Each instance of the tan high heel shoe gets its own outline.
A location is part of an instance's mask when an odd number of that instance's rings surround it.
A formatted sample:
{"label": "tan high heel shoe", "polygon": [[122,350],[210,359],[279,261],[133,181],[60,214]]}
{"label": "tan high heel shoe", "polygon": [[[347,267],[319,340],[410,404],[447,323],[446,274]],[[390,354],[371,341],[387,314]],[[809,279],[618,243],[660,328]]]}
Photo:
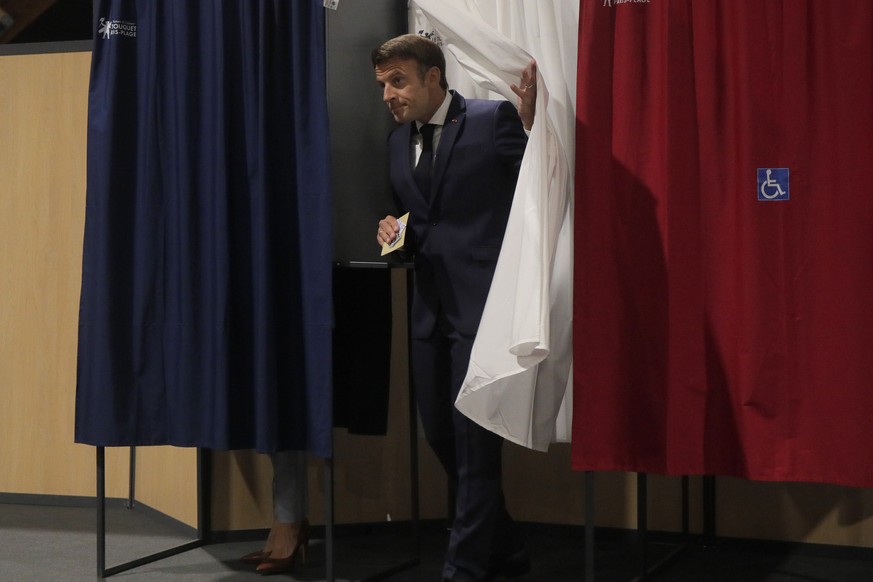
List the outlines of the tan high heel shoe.
{"label": "tan high heel shoe", "polygon": [[268,558],[271,553],[270,551],[259,550],[254,552],[249,553],[239,558],[240,562],[251,565],[257,565],[267,558]]}
{"label": "tan high heel shoe", "polygon": [[256,568],[257,572],[263,575],[267,575],[283,573],[287,572],[291,570],[299,553],[301,557],[302,563],[306,564],[306,555],[308,550],[310,531],[310,526],[308,519],[304,518],[301,523],[297,538],[296,544],[290,555],[284,558],[279,558],[265,557]]}

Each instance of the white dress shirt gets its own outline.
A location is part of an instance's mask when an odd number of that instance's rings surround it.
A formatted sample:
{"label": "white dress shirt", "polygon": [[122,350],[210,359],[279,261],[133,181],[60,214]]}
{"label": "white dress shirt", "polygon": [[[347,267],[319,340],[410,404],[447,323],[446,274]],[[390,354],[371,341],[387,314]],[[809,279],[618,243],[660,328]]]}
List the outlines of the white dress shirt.
{"label": "white dress shirt", "polygon": [[[435,125],[432,141],[432,147],[433,151],[432,158],[432,163],[436,162],[436,154],[442,130],[452,98],[452,96],[447,90],[443,102],[427,123]],[[412,165],[414,170],[423,148],[423,141],[420,129],[425,124],[419,121],[415,121],[417,131],[413,140]]]}

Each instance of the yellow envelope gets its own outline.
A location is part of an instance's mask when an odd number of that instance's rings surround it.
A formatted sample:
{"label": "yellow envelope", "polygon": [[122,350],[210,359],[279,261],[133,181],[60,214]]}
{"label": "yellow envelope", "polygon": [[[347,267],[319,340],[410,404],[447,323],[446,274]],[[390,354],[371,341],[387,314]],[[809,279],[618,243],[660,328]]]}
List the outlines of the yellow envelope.
{"label": "yellow envelope", "polygon": [[381,255],[382,256],[395,251],[403,247],[405,242],[405,238],[409,216],[408,212],[397,219],[400,226],[400,229],[398,235],[392,243],[384,243],[382,248]]}

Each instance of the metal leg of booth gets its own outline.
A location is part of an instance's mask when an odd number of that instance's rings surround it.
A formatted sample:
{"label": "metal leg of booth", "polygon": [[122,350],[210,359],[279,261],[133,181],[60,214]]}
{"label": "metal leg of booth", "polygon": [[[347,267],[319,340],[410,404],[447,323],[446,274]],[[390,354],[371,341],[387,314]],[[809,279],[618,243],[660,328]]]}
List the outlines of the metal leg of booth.
{"label": "metal leg of booth", "polygon": [[[197,487],[198,509],[198,538],[190,542],[107,568],[106,563],[106,499],[105,476],[105,448],[98,446],[96,450],[97,505],[97,577],[106,578],[125,571],[200,547],[206,544],[209,529],[208,518],[208,488],[205,483],[208,476],[206,454],[202,449],[197,448]],[[132,472],[130,477],[128,507],[133,508],[135,490],[132,483],[136,472]],[[132,468],[136,457],[132,457]]]}

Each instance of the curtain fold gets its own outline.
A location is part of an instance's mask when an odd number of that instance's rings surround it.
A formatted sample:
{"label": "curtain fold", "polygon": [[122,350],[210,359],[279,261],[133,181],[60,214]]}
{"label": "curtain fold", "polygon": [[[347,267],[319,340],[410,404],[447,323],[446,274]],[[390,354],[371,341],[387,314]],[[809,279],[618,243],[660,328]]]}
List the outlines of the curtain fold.
{"label": "curtain fold", "polygon": [[470,365],[455,406],[473,421],[515,443],[538,450],[546,450],[551,442],[569,440],[571,407],[569,384],[572,355],[572,228],[573,116],[574,76],[564,74],[573,69],[578,8],[577,0],[553,0],[537,2],[482,0],[417,0],[415,4],[421,12],[414,29],[436,34],[447,54],[447,76],[450,86],[468,97],[518,100],[508,85],[518,82],[522,70],[534,56],[539,66],[537,115],[525,153],[497,266],[473,347]]}
{"label": "curtain fold", "polygon": [[[575,469],[728,475],[763,480],[826,482],[867,487],[873,485],[873,466],[853,445],[873,439],[867,411],[873,404],[873,309],[873,198],[866,177],[873,160],[873,18],[873,5],[865,1],[687,0],[641,3],[608,3],[583,0],[579,34],[575,271],[575,396],[573,462]],[[765,170],[787,169],[783,196],[766,198],[776,192]]]}
{"label": "curtain fold", "polygon": [[183,2],[102,0],[98,4],[99,31],[94,46],[89,104],[88,177],[76,403],[76,442],[107,446],[167,444],[221,449],[254,448],[262,452],[302,448],[324,457],[331,453],[331,242],[323,8],[319,1],[237,0]]}

